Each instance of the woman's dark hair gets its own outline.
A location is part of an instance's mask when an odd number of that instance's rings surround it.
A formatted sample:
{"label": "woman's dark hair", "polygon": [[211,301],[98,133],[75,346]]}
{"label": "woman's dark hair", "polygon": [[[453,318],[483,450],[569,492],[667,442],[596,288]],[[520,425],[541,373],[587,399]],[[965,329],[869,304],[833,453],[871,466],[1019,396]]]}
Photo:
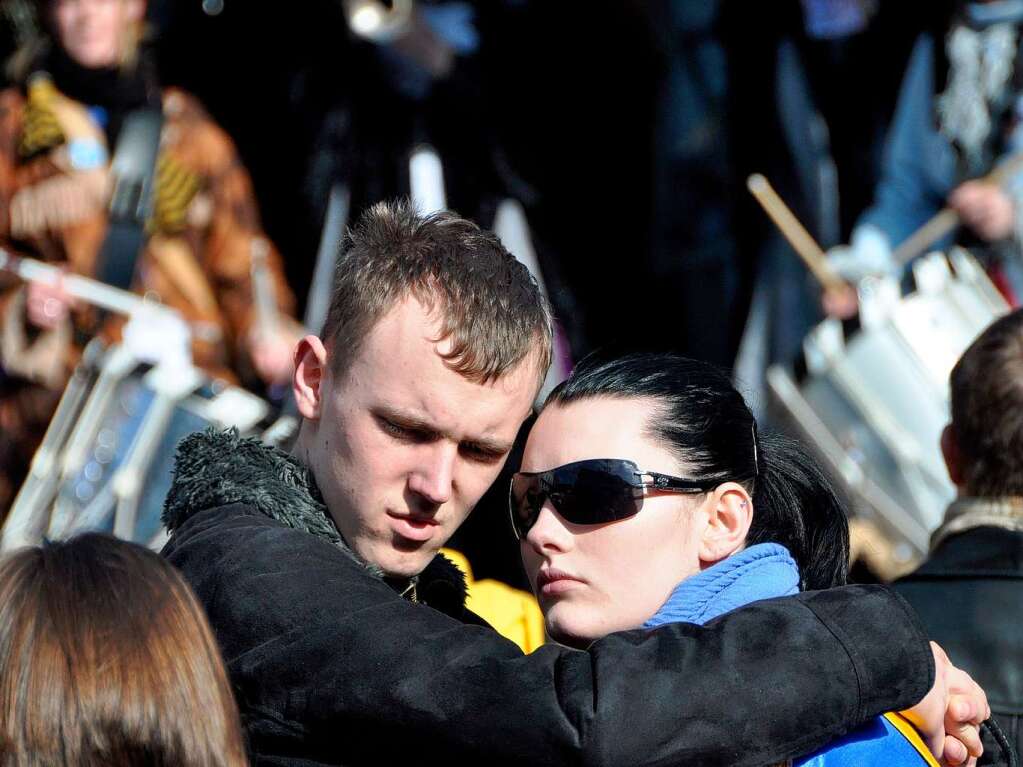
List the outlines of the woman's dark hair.
{"label": "woman's dark hair", "polygon": [[844,507],[827,477],[802,444],[780,435],[758,435],[755,418],[726,375],[707,363],[671,354],[637,353],[610,360],[592,355],[579,363],[569,378],[553,390],[543,407],[596,397],[648,398],[659,405],[647,427],[649,435],[667,445],[693,478],[710,482],[738,481],[753,497],[754,512],[747,544],[775,542],[785,546],[799,565],[803,589],[818,589],[843,584],[847,578],[849,550],[848,525]]}
{"label": "woman's dark hair", "polygon": [[0,765],[14,765],[213,767],[240,767],[246,763],[238,713],[220,655],[201,608],[182,577],[155,552],[104,535],[88,534],[71,540],[17,551],[0,562]]}

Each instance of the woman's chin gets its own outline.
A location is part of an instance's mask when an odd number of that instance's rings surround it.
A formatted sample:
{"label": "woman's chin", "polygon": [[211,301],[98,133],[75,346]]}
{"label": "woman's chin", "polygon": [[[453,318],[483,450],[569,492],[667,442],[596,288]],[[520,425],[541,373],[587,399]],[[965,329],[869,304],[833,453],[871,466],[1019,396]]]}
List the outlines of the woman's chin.
{"label": "woman's chin", "polygon": [[556,607],[546,615],[546,624],[548,636],[559,644],[583,650],[604,634],[595,627],[587,625],[585,621],[573,619],[573,616],[559,615]]}
{"label": "woman's chin", "polygon": [[[560,602],[548,607],[541,602],[545,615],[547,633],[550,638],[563,645],[583,649],[611,633],[639,628],[657,609],[652,607],[646,611],[639,609],[619,610],[609,609],[591,609],[580,604]],[[632,607],[641,608],[640,604]]]}

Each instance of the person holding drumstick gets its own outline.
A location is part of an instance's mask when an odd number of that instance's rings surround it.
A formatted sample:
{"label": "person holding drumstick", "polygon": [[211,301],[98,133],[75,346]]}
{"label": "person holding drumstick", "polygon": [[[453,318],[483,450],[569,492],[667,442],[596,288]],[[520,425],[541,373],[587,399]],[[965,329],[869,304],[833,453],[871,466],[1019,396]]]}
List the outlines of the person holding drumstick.
{"label": "person holding drumstick", "polygon": [[[1023,188],[1014,180],[1023,150],[1023,58],[1019,54],[1023,5],[1000,2],[960,2],[944,40],[931,33],[920,35],[908,64],[886,146],[882,176],[876,191],[874,204],[860,218],[849,245],[830,249],[827,259],[834,270],[852,283],[870,274],[895,274],[910,260],[932,246],[947,247],[954,240],[976,248],[998,286],[1013,303],[1023,287],[1023,265],[1020,261],[1021,220],[1016,211],[1023,199]],[[823,306],[832,315],[846,316],[855,311],[855,297],[849,291],[826,291]],[[954,229],[961,224],[961,234],[953,239]]]}
{"label": "person holding drumstick", "polygon": [[[40,0],[36,5],[44,33],[11,60],[17,85],[0,93],[0,246],[90,277],[102,271],[114,183],[111,165],[124,126],[132,114],[147,108],[162,115],[150,213],[145,223],[146,243],[137,260],[132,290],[150,296],[178,311],[187,325],[195,364],[217,377],[261,387],[288,380],[291,369],[290,349],[298,336],[287,324],[259,321],[251,265],[257,255],[270,279],[276,312],[290,315],[294,301],[282,273],[280,258],[261,230],[250,181],[228,136],[208,117],[195,99],[178,89],[160,90],[140,43],[146,8],[146,0]],[[97,312],[83,300],[73,300],[61,285],[19,281],[0,276],[0,338],[0,468],[0,518],[11,500],[85,340],[96,332],[116,341],[121,331],[111,320],[97,322]],[[166,334],[157,328],[149,335],[161,340],[151,346],[166,344]]]}

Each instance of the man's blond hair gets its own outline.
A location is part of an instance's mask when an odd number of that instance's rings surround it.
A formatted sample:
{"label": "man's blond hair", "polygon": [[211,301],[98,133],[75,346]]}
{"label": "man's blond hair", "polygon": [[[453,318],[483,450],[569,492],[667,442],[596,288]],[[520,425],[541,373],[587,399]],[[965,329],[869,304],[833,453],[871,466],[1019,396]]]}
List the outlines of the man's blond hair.
{"label": "man's blond hair", "polygon": [[552,360],[552,319],[549,307],[530,271],[504,248],[497,237],[470,221],[448,212],[420,215],[409,202],[379,203],[366,211],[346,237],[335,270],[331,303],[321,336],[331,346],[334,372],[342,374],[359,350],[369,332],[387,311],[411,295],[437,317],[441,328],[437,340],[450,340],[450,349],[444,356],[451,368],[471,381],[486,383],[498,379],[525,360],[534,361],[541,382]]}

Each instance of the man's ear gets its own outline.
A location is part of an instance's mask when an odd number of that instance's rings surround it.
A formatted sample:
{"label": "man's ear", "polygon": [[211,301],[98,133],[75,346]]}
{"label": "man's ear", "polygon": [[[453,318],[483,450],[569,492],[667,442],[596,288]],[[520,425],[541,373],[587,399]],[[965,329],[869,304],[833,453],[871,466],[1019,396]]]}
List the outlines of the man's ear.
{"label": "man's ear", "polygon": [[941,435],[940,444],[942,453],[948,474],[953,484],[960,488],[963,484],[963,469],[961,461],[961,455],[952,424],[945,425]]}
{"label": "man's ear", "polygon": [[702,563],[709,566],[735,553],[743,548],[751,525],[753,513],[752,501],[747,491],[739,483],[727,482],[720,485],[710,493],[705,501],[708,520],[700,542],[699,557]]}
{"label": "man's ear", "polygon": [[307,420],[317,420],[321,414],[322,398],[325,392],[324,383],[328,370],[328,355],[323,342],[316,335],[308,335],[299,340],[294,353],[293,393],[300,414]]}

